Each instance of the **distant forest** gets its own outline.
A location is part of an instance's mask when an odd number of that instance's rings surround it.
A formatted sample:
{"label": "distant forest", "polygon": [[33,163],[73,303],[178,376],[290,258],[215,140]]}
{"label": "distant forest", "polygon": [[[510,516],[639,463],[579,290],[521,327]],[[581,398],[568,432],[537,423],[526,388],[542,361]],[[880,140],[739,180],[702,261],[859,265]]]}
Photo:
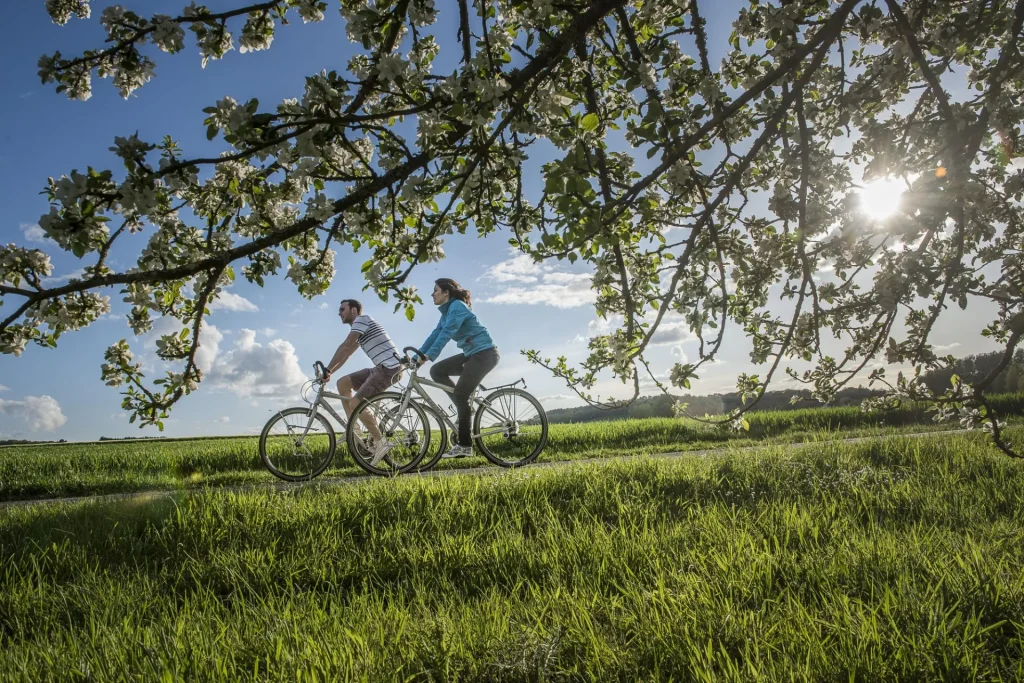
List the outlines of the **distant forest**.
{"label": "distant forest", "polygon": [[[688,413],[695,415],[717,415],[726,413],[741,405],[738,393],[705,395],[657,395],[640,397],[630,406],[613,409],[604,409],[588,406],[547,410],[550,423],[575,423],[605,420],[636,419],[673,416],[672,406],[678,400],[688,404]],[[984,378],[997,367],[1002,355],[998,352],[963,357],[957,360],[951,368],[929,372],[924,377],[925,383],[933,390],[942,391],[949,387],[952,375],[956,374],[967,382],[974,382]],[[779,390],[767,392],[754,410],[789,410],[823,406],[811,398],[809,390]],[[991,387],[988,393],[1024,393],[1024,350],[1018,350],[1012,362],[998,377]],[[881,390],[856,387],[842,390],[831,406],[857,406],[866,398],[883,394]],[[790,401],[795,394],[805,399],[794,404]]]}

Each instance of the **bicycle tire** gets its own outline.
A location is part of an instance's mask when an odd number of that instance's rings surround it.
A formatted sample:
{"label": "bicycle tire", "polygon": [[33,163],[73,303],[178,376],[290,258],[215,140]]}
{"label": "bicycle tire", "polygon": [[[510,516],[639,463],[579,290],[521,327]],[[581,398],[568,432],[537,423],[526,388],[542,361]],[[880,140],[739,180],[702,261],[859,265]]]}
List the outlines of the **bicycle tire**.
{"label": "bicycle tire", "polygon": [[[417,472],[424,472],[428,471],[435,466],[447,449],[453,445],[450,433],[445,422],[438,411],[426,404],[419,404],[428,417],[433,419],[431,430],[430,447],[428,447],[429,457],[425,455],[415,470]],[[437,445],[436,452],[432,450],[435,440],[433,427],[434,421],[437,424],[440,437],[437,441]]]}
{"label": "bicycle tire", "polygon": [[356,425],[361,423],[360,416],[364,410],[372,409],[373,405],[382,403],[387,400],[402,402],[404,395],[396,392],[383,392],[362,400],[353,412],[346,427],[346,442],[349,452],[356,464],[368,473],[378,476],[391,476],[412,471],[417,467],[429,448],[431,437],[429,426],[423,407],[414,401],[408,403],[407,410],[413,410],[420,425],[426,425],[418,452],[406,464],[397,465],[387,456],[380,462],[390,464],[387,468],[372,464],[365,458],[365,447],[361,442],[361,437],[357,434]]}
{"label": "bicycle tire", "polygon": [[479,451],[493,464],[507,468],[513,468],[533,463],[546,446],[548,438],[548,420],[543,407],[537,399],[524,390],[512,387],[504,387],[493,392],[484,399],[484,403],[493,409],[507,405],[517,398],[523,399],[536,410],[539,429],[536,446],[524,457],[510,459],[502,454],[510,449],[499,448],[499,444],[512,443],[520,434],[521,426],[515,414],[504,416],[506,420],[505,429],[501,436],[503,441],[494,440],[493,435],[482,435],[483,419],[487,412],[482,405],[477,409],[473,425],[474,441]]}
{"label": "bicycle tire", "polygon": [[[321,461],[304,474],[297,474],[287,471],[280,466],[288,458],[272,456],[268,448],[268,443],[271,439],[271,431],[277,423],[283,421],[286,426],[286,433],[274,436],[291,436],[291,430],[287,429],[288,424],[286,418],[291,415],[302,415],[300,423],[309,419],[310,408],[302,407],[292,407],[277,412],[265,425],[260,435],[259,442],[259,451],[261,459],[268,470],[275,476],[283,480],[294,482],[311,480],[327,469],[333,460],[337,445],[335,432],[332,425],[322,414],[318,413],[314,416],[314,423],[319,423],[318,433],[326,436],[328,440],[328,451]],[[294,458],[295,443],[293,442],[290,449]],[[287,457],[287,451],[282,454]],[[303,438],[308,438],[307,433]],[[278,460],[278,465],[273,461]]]}

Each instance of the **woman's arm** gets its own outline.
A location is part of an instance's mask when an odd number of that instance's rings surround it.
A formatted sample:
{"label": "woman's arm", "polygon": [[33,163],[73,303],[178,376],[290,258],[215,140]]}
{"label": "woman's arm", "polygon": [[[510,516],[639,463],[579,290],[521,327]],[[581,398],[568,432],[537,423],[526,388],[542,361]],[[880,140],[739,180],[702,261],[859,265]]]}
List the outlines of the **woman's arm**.
{"label": "woman's arm", "polygon": [[445,316],[439,324],[438,328],[432,336],[432,343],[423,353],[432,361],[437,359],[444,347],[448,343],[467,317],[472,314],[462,301],[453,300]]}

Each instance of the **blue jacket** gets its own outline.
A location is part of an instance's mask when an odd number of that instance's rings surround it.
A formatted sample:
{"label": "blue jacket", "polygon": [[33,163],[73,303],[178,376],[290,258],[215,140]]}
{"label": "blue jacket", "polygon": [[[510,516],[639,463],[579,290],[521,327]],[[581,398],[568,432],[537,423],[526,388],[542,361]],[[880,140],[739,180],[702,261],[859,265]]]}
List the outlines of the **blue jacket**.
{"label": "blue jacket", "polygon": [[432,361],[436,360],[447,343],[454,338],[458,347],[467,357],[494,347],[494,344],[487,331],[479,322],[474,313],[460,300],[452,299],[439,307],[441,318],[434,330],[418,350]]}

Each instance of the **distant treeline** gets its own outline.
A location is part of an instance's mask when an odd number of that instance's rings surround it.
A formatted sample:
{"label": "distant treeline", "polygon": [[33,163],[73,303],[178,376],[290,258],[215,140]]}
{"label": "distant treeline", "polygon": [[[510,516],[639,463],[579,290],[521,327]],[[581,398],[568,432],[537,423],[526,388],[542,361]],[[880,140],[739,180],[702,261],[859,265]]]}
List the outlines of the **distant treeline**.
{"label": "distant treeline", "polygon": [[13,445],[36,444],[61,443],[66,443],[66,439],[61,439],[58,441],[38,441],[28,440],[8,439],[0,440],[0,446]]}
{"label": "distant treeline", "polygon": [[[721,415],[741,406],[738,394],[734,393],[705,395],[660,395],[639,397],[630,407],[603,409],[587,406],[547,410],[549,421],[553,423],[584,422],[673,416],[673,405],[677,400],[688,404],[687,412],[693,415]],[[950,387],[950,379],[954,373],[969,384],[985,378],[997,367],[1003,357],[1001,351],[964,357],[957,360],[951,368],[929,372],[924,377],[925,384],[935,391],[943,391]],[[779,390],[767,392],[754,410],[767,411],[789,410],[822,406],[812,398],[810,390]],[[1024,393],[1024,350],[1018,350],[1013,360],[997,377],[987,391],[991,393]],[[864,399],[882,394],[882,390],[854,387],[841,390],[830,406],[858,406]],[[790,402],[793,396],[799,396],[803,399],[795,403]]]}

